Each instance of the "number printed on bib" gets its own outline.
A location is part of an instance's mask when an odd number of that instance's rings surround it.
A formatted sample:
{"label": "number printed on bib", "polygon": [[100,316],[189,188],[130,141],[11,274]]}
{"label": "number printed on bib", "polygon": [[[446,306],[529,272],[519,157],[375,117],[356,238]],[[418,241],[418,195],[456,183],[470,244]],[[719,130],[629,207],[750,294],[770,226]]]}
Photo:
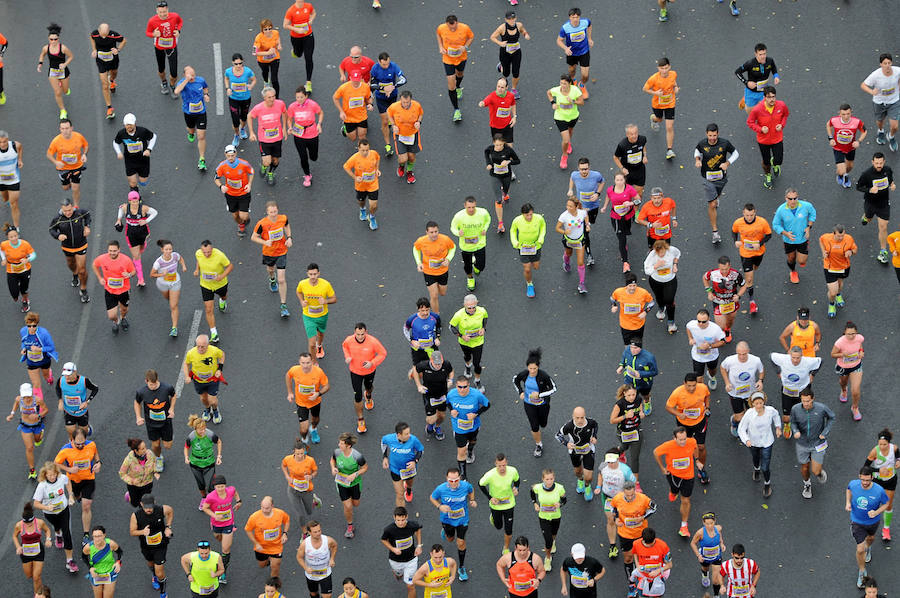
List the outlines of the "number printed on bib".
{"label": "number printed on bib", "polygon": [[706,172],[706,179],[709,181],[718,181],[724,178],[724,170],[711,170]]}
{"label": "number printed on bib", "polygon": [[146,545],[157,545],[161,544],[162,540],[162,532],[158,532],[151,535],[146,536]]}
{"label": "number printed on bib", "polygon": [[411,135],[398,135],[398,141],[403,144],[410,146],[415,144],[416,135],[415,133]]}

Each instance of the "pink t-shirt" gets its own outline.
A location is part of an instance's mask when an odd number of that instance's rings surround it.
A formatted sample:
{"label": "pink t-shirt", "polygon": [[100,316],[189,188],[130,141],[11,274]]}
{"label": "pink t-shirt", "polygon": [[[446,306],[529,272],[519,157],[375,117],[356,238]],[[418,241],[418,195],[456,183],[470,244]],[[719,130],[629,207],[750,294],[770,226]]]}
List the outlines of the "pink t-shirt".
{"label": "pink t-shirt", "polygon": [[628,201],[633,201],[637,194],[633,186],[626,184],[624,191],[620,193],[616,192],[613,185],[606,188],[606,192],[611,204],[610,216],[614,219],[629,219],[634,218],[635,210],[633,205],[627,208],[621,206]]}
{"label": "pink t-shirt", "polygon": [[95,258],[93,262],[94,266],[99,268],[104,279],[103,283],[105,290],[114,295],[122,294],[130,290],[130,277],[126,277],[125,274],[135,272],[135,267],[131,258],[120,252],[116,259],[111,259],[107,253],[102,254]]}
{"label": "pink t-shirt", "polygon": [[207,495],[204,499],[204,504],[209,506],[215,515],[210,520],[211,525],[217,527],[225,527],[234,524],[234,517],[232,505],[236,489],[232,486],[227,486],[225,492],[225,498],[220,498],[215,490]]}
{"label": "pink t-shirt", "polygon": [[861,360],[862,345],[865,339],[862,334],[857,334],[852,340],[843,335],[834,343],[834,347],[840,351],[846,356],[837,359],[837,365],[842,368],[852,368],[860,364]]}
{"label": "pink t-shirt", "polygon": [[265,143],[274,143],[283,139],[283,131],[281,121],[282,114],[286,112],[286,108],[284,103],[281,99],[276,99],[271,107],[267,107],[264,101],[253,107],[249,113],[252,117],[258,119],[257,136],[259,141]]}
{"label": "pink t-shirt", "polygon": [[296,137],[307,139],[318,137],[318,130],[316,126],[316,116],[323,111],[318,104],[311,99],[307,98],[302,104],[296,101],[291,104],[287,109],[288,123],[288,130]]}

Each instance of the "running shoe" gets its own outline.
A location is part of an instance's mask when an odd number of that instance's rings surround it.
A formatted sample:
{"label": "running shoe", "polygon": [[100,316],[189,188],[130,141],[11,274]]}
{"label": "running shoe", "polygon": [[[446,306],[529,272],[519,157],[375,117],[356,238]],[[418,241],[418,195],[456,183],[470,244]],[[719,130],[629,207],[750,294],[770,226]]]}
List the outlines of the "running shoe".
{"label": "running shoe", "polygon": [[303,179],[303,183],[302,183],[304,187],[310,187],[312,178],[311,175],[304,175]]}
{"label": "running shoe", "polygon": [[324,346],[320,344],[316,344],[316,359],[320,359],[324,358],[325,354]]}
{"label": "running shoe", "polygon": [[869,218],[864,215],[861,218],[861,224],[864,226],[868,224],[869,222]]}
{"label": "running shoe", "polygon": [[281,304],[280,307],[280,316],[283,318],[287,318],[291,315],[288,309],[286,304]]}
{"label": "running shoe", "polygon": [[511,91],[515,99],[517,100],[520,98],[520,94],[518,90],[516,88],[512,88]]}
{"label": "running shoe", "polygon": [[81,291],[80,289],[80,299],[82,303],[88,303],[90,300],[89,296],[86,289],[82,289]]}
{"label": "running shoe", "polygon": [[566,169],[567,167],[568,155],[564,153],[560,159],[559,165],[560,169]]}
{"label": "running shoe", "polygon": [[213,333],[211,333],[209,339],[211,343],[216,344],[219,342],[220,338],[217,332]]}
{"label": "running shoe", "polygon": [[859,409],[851,407],[851,411],[853,420],[856,421],[860,421],[862,418],[862,416],[859,410]]}
{"label": "running shoe", "polygon": [[642,493],[642,491],[639,480],[638,482],[637,480],[635,483],[635,490],[640,493]]}
{"label": "running shoe", "polygon": [[388,157],[394,155],[394,150],[392,145],[390,144],[385,144],[385,156]]}
{"label": "running shoe", "polygon": [[886,138],[885,131],[883,130],[878,130],[877,132],[876,139],[876,143],[882,145],[886,144]]}
{"label": "running shoe", "polygon": [[764,175],[763,187],[767,189],[772,189],[774,188],[772,175],[768,173]]}
{"label": "running shoe", "polygon": [[55,532],[55,536],[54,543],[56,548],[61,549],[62,549],[64,545],[63,536],[62,532],[58,531]]}
{"label": "running shoe", "polygon": [[852,187],[852,184],[851,179],[849,175],[844,175],[843,186],[843,187],[848,189]]}
{"label": "running shoe", "polygon": [[824,469],[816,476],[818,480],[821,484],[825,484],[826,483],[828,478],[827,473]]}
{"label": "running shoe", "polygon": [[151,584],[153,588],[154,589],[159,591],[160,587],[159,581],[156,575],[154,573],[151,578]]}
{"label": "running shoe", "polygon": [[219,410],[215,409],[212,414],[212,422],[215,424],[219,424],[221,423],[223,419],[221,414]]}
{"label": "running shoe", "polygon": [[234,134],[233,136],[232,145],[236,148],[238,147],[240,142],[240,138],[238,134]]}
{"label": "running shoe", "polygon": [[652,412],[652,403],[649,399],[642,402],[642,409],[644,413],[645,416],[649,416]]}
{"label": "running shoe", "polygon": [[721,236],[718,231],[713,231],[711,236],[712,242],[713,244],[717,244],[722,242],[722,240]]}
{"label": "running shoe", "polygon": [[835,318],[836,316],[836,307],[834,303],[830,303],[827,308],[827,314],[829,318]]}
{"label": "running shoe", "polygon": [[538,458],[542,457],[543,451],[543,447],[540,445],[536,444],[534,449],[533,452],[533,457]]}
{"label": "running shoe", "polygon": [[700,481],[701,484],[705,485],[709,484],[710,481],[709,476],[705,469],[700,469],[702,470],[698,470],[698,474]]}
{"label": "running shoe", "polygon": [[761,477],[761,470],[757,468],[754,468],[752,472],[752,479],[755,483],[756,482],[760,481]]}
{"label": "running shoe", "polygon": [[864,570],[858,572],[858,575],[856,584],[859,589],[863,589],[864,579],[867,575],[867,572],[864,568]]}
{"label": "running shoe", "polygon": [[73,287],[78,287],[80,283],[80,282],[79,278],[77,274],[73,274],[72,276],[71,285]]}
{"label": "running shoe", "polygon": [[618,547],[614,544],[610,546],[608,553],[608,558],[611,559],[615,559],[619,555],[619,551]]}
{"label": "running shoe", "polygon": [[666,22],[669,20],[667,14],[667,9],[663,8],[659,10],[659,16],[658,18],[660,22]]}
{"label": "running shoe", "polygon": [[468,579],[468,574],[465,568],[465,567],[460,566],[458,570],[458,577],[460,581],[467,581]]}
{"label": "running shoe", "polygon": [[756,301],[755,300],[751,300],[749,306],[749,310],[750,314],[756,314],[758,311],[758,305]]}
{"label": "running shoe", "polygon": [[889,140],[889,147],[892,152],[896,152],[898,149],[898,143],[895,137],[891,137]]}
{"label": "running shoe", "polygon": [[843,176],[841,175],[836,175],[836,182],[839,186],[844,187],[845,187],[845,180]]}
{"label": "running shoe", "polygon": [[381,4],[380,0],[373,0],[372,4],[372,8],[375,9],[381,8]]}
{"label": "running shoe", "polygon": [[588,266],[592,266],[595,264],[595,260],[590,252],[586,252],[585,259],[585,265]]}
{"label": "running shoe", "polygon": [[467,277],[466,281],[466,285],[467,289],[471,291],[475,289],[476,285],[476,283],[474,277]]}
{"label": "running shoe", "polygon": [[890,528],[886,527],[882,527],[882,540],[885,542],[889,542],[891,541]]}
{"label": "running shoe", "polygon": [[668,160],[674,159],[676,157],[676,153],[670,148],[666,150],[665,158]]}
{"label": "running shoe", "polygon": [[716,390],[717,386],[717,378],[715,377],[709,377],[708,375],[707,387],[708,385],[709,390]]}
{"label": "running shoe", "polygon": [[200,501],[198,505],[198,511],[203,511],[203,507],[205,502],[205,497],[201,497]]}
{"label": "running shoe", "polygon": [[187,138],[189,142],[189,143],[193,143],[196,139],[196,138],[195,134],[189,133],[187,133]]}
{"label": "running shoe", "polygon": [[416,182],[416,178],[413,172],[412,173],[411,171],[406,173],[406,179],[408,184],[413,184]]}
{"label": "running shoe", "polygon": [[220,584],[226,584],[226,586],[228,582],[227,579],[227,573],[223,573],[218,579],[219,579]]}
{"label": "running shoe", "polygon": [[403,177],[405,173],[405,165],[399,165],[397,169],[397,176],[399,177]]}
{"label": "running shoe", "polygon": [[533,283],[527,283],[526,288],[526,296],[529,298],[534,298],[535,296],[535,289]]}
{"label": "running shoe", "polygon": [[731,330],[730,329],[725,331],[725,337],[724,339],[726,343],[731,343],[733,339],[731,332]]}
{"label": "running shoe", "polygon": [[126,490],[123,496],[125,502],[130,502],[130,492]]}
{"label": "running shoe", "polygon": [[317,429],[311,429],[310,432],[310,442],[313,444],[317,444],[321,442],[321,439]]}
{"label": "running shoe", "polygon": [[707,588],[709,587],[711,583],[710,576],[708,572],[701,572],[701,583],[702,587]]}
{"label": "running shoe", "polygon": [[172,327],[170,330],[169,336],[173,337],[177,337],[178,335],[178,331],[177,327]]}
{"label": "running shoe", "polygon": [[583,479],[578,479],[576,483],[576,491],[579,495],[583,493],[585,489],[585,485]]}
{"label": "running shoe", "polygon": [[790,282],[794,284],[798,284],[799,282],[799,274],[795,271],[791,271],[790,274]]}
{"label": "running shoe", "polygon": [[305,84],[305,88],[308,93],[311,94],[312,92],[312,86],[311,81],[307,81]]}
{"label": "running shoe", "polygon": [[30,310],[30,302],[27,300],[23,300],[22,303],[21,312],[24,313],[28,313]]}
{"label": "running shoe", "polygon": [[202,411],[201,416],[201,417],[205,422],[209,422],[211,418],[211,414],[209,409],[207,408]]}
{"label": "running shoe", "polygon": [[876,259],[880,262],[880,263],[885,264],[888,262],[890,254],[889,253],[886,249],[881,249]]}
{"label": "running shoe", "polygon": [[274,186],[276,183],[276,179],[273,171],[269,171],[266,176],[266,181],[270,186]]}
{"label": "running shoe", "polygon": [[637,588],[633,584],[629,584],[629,588],[627,593],[627,597],[630,598],[635,598],[637,595]]}
{"label": "running shoe", "polygon": [[839,400],[841,403],[845,403],[848,401],[848,397],[847,392],[846,390],[842,390],[839,396]]}
{"label": "running shoe", "polygon": [[368,219],[368,223],[370,230],[374,231],[378,229],[378,226],[376,218],[374,214],[369,214]]}
{"label": "running shoe", "polygon": [[467,364],[465,366],[465,372],[464,374],[466,378],[471,378],[473,373],[472,366],[473,365]]}
{"label": "running shoe", "polygon": [[835,297],[835,303],[838,308],[843,308],[845,304],[845,301],[841,294],[837,294]]}
{"label": "running shoe", "polygon": [[[733,437],[737,438],[739,437],[738,424],[733,418],[730,421],[730,432]],[[755,481],[758,481],[758,477],[754,477]]]}
{"label": "running shoe", "polygon": [[779,177],[781,172],[781,165],[772,164],[772,173],[775,178]]}
{"label": "running shoe", "polygon": [[594,493],[590,485],[586,485],[584,494],[584,498],[586,502],[588,502],[592,501]]}
{"label": "running shoe", "polygon": [[167,82],[164,81],[160,83],[160,90],[161,94],[166,95],[169,93],[169,88]]}
{"label": "running shoe", "polygon": [[404,498],[407,503],[411,503],[413,499],[413,492],[411,487],[407,486],[405,489],[404,494]]}
{"label": "running shoe", "polygon": [[[218,302],[218,308],[221,312],[225,312],[227,308],[227,300],[219,297]],[[215,336],[218,337],[217,333]]]}
{"label": "running shoe", "polygon": [[0,92],[0,105],[5,105],[6,101],[6,96],[5,92]]}
{"label": "running shoe", "polygon": [[363,434],[367,432],[366,424],[364,419],[360,418],[361,419],[358,419],[357,431],[359,434]]}
{"label": "running shoe", "polygon": [[370,411],[374,409],[374,400],[370,395],[365,397],[365,401],[364,405],[365,409]]}
{"label": "running shoe", "polygon": [[66,568],[69,573],[76,573],[80,570],[77,564],[74,560],[75,559],[69,559],[66,564]]}
{"label": "running shoe", "polygon": [[665,309],[659,309],[656,313],[656,319],[661,320],[665,319],[666,315]]}
{"label": "running shoe", "polygon": [[865,557],[865,562],[867,563],[871,562],[872,558],[871,551],[871,547],[867,547]]}
{"label": "running shoe", "polygon": [[783,429],[786,439],[791,437],[791,427],[790,422],[784,422],[783,425]]}
{"label": "running shoe", "polygon": [[117,322],[113,322],[111,326],[111,330],[113,335],[117,335],[119,332],[119,325]]}
{"label": "running shoe", "polygon": [[548,556],[544,558],[544,567],[545,571],[550,571],[552,567],[552,557]]}
{"label": "running shoe", "polygon": [[659,121],[654,118],[654,115],[651,111],[650,118],[650,125],[651,129],[655,131],[659,131],[660,129],[660,121]]}
{"label": "running shoe", "polygon": [[165,456],[161,455],[156,457],[155,468],[156,473],[163,473],[165,466],[164,457]]}
{"label": "running shoe", "polygon": [[677,332],[678,328],[676,323],[674,321],[670,321],[668,324],[667,330],[669,334],[673,334]]}
{"label": "running shoe", "polygon": [[198,159],[197,168],[199,171],[206,171],[207,167],[205,159],[206,158],[200,158]]}
{"label": "running shoe", "polygon": [[687,524],[682,524],[679,529],[678,531],[678,535],[682,537],[686,538],[690,536],[690,532],[688,528]]}
{"label": "running shoe", "polygon": [[467,451],[466,462],[467,464],[471,464],[475,462],[476,455],[475,448],[471,446],[469,446]]}
{"label": "running shoe", "polygon": [[571,142],[568,145],[566,152],[567,156],[568,155],[572,154],[573,150],[573,146]]}
{"label": "running shoe", "polygon": [[272,278],[268,280],[268,285],[271,292],[277,292],[278,290],[278,284],[276,278]]}
{"label": "running shoe", "polygon": [[588,291],[584,283],[579,283],[577,286],[577,290],[579,294],[586,294],[589,292]]}
{"label": "running shoe", "polygon": [[499,221],[497,227],[497,231],[496,231],[498,234],[502,234],[506,232],[506,229],[504,224],[503,221]]}
{"label": "running shoe", "polygon": [[673,493],[670,491],[668,494],[668,498],[669,502],[675,502],[676,498],[677,500],[677,495]]}
{"label": "running shoe", "polygon": [[367,221],[368,217],[368,214],[366,208],[362,207],[364,208],[359,208],[359,220],[362,221]]}
{"label": "running shoe", "polygon": [[766,482],[763,486],[763,494],[764,498],[770,498],[772,494],[772,488],[771,483]]}
{"label": "running shoe", "polygon": [[455,109],[452,117],[452,121],[454,122],[458,122],[462,120],[462,115],[461,110],[457,109]]}
{"label": "running shoe", "polygon": [[113,107],[109,106],[106,111],[106,119],[110,120],[114,118],[115,116],[115,111]]}
{"label": "running shoe", "polygon": [[240,127],[239,130],[239,135],[241,139],[248,139],[249,135],[246,129],[246,127]]}
{"label": "running shoe", "polygon": [[434,430],[435,438],[439,441],[440,441],[444,440],[445,436],[440,426],[435,426]]}
{"label": "running shoe", "polygon": [[738,17],[740,14],[740,10],[737,6],[736,4],[736,0],[731,0],[730,5],[731,14],[735,17]]}
{"label": "running shoe", "polygon": [[485,388],[480,378],[476,377],[474,380],[474,382],[476,389],[482,392],[482,393],[485,392]]}
{"label": "running shoe", "polygon": [[67,110],[65,109],[61,109],[59,115],[60,113],[60,119],[66,119],[68,116]]}
{"label": "running shoe", "polygon": [[346,126],[345,124],[342,124],[340,132],[341,132],[342,136],[347,137],[347,133]]}
{"label": "running shoe", "polygon": [[36,471],[34,468],[30,468],[29,471],[28,475],[28,479],[36,479],[37,475]]}

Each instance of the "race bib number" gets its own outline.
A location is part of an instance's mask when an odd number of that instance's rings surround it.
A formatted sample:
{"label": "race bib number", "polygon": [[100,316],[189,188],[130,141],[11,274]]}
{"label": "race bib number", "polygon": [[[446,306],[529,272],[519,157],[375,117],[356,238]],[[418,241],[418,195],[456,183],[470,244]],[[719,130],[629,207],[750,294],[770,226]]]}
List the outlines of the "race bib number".
{"label": "race bib number", "polygon": [[125,141],[125,145],[127,153],[141,153],[143,150],[143,143],[140,141]]}
{"label": "race bib number", "polygon": [[230,507],[223,510],[218,510],[214,512],[214,517],[216,521],[222,522],[227,521],[232,518],[232,511]]}
{"label": "race bib number", "polygon": [[174,37],[157,37],[157,43],[158,47],[163,48],[170,48],[174,47]]}
{"label": "race bib number", "polygon": [[92,577],[93,583],[96,585],[104,585],[112,583],[111,574],[106,572],[105,574],[94,574]]}
{"label": "race bib number", "polygon": [[592,447],[590,443],[582,445],[576,445],[574,449],[574,453],[580,455],[585,455],[590,453]]}
{"label": "race bib number", "polygon": [[711,170],[706,172],[706,180],[711,181],[718,181],[724,178],[724,170]]}
{"label": "race bib number", "polygon": [[309,315],[320,314],[324,312],[324,306],[320,305],[315,306],[311,305],[307,307],[307,310]]}
{"label": "race bib number", "polygon": [[306,127],[295,123],[291,125],[290,131],[293,135],[298,137],[302,136],[304,132]]}
{"label": "race bib number", "polygon": [[556,513],[558,510],[558,505],[555,503],[548,505],[540,505],[539,510],[544,513]]}
{"label": "race bib number", "polygon": [[297,384],[297,394],[310,395],[315,391],[315,386],[310,385]]}
{"label": "race bib number", "polygon": [[509,172],[509,168],[508,165],[504,165],[494,164],[493,167],[493,172],[496,174],[505,174]]}
{"label": "race bib number", "polygon": [[178,276],[176,272],[168,272],[170,273],[165,273],[163,276],[164,281],[169,283],[176,282]]}
{"label": "race bib number", "polygon": [[9,262],[11,273],[20,273],[24,272],[27,268],[29,262],[17,262],[15,263]]}
{"label": "race bib number", "polygon": [[41,361],[43,358],[43,352],[42,348],[38,345],[32,345],[27,348],[27,360],[34,362]]}
{"label": "race bib number", "polygon": [[888,88],[882,88],[881,91],[881,95],[885,96],[889,96],[895,93],[896,88],[894,87],[890,87]]}
{"label": "race bib number", "polygon": [[276,128],[265,128],[263,132],[263,136],[267,139],[274,139],[280,135],[280,128],[274,127]]}
{"label": "race bib number", "polygon": [[671,268],[667,267],[662,267],[664,268],[658,268],[657,271],[657,275],[661,277],[670,275],[672,271]]}
{"label": "race bib number", "polygon": [[375,181],[376,177],[376,172],[374,171],[370,171],[372,172],[362,172],[361,177],[363,182],[371,182]]}
{"label": "race bib number", "polygon": [[310,27],[308,21],[307,23],[303,23],[295,25],[298,34],[303,35],[308,34],[310,31]]}
{"label": "race bib number", "polygon": [[274,541],[279,539],[281,535],[281,531],[279,527],[274,529],[269,529],[263,530],[263,540],[269,542]]}
{"label": "race bib number", "polygon": [[243,186],[243,181],[239,179],[230,179],[226,178],[226,183],[229,188],[234,189],[241,189]]}
{"label": "race bib number", "polygon": [[469,244],[477,244],[479,241],[480,237],[475,236],[477,237],[464,237],[464,243]]}
{"label": "race bib number", "polygon": [[22,544],[23,556],[37,556],[40,552],[40,542],[33,543],[26,543]]}
{"label": "race bib number", "polygon": [[442,397],[433,397],[429,399],[429,402],[431,406],[438,406],[443,404],[447,401],[445,396],[440,396]]}
{"label": "race bib number", "polygon": [[443,265],[443,259],[429,259],[428,262],[429,267],[433,269],[437,269],[442,267]]}
{"label": "race bib number", "polygon": [[15,172],[10,172],[8,173],[0,173],[0,181],[5,183],[9,182],[10,183],[15,180],[17,176]]}
{"label": "race bib number", "polygon": [[794,397],[798,397],[799,395],[800,389],[798,388],[793,388],[785,386],[784,388],[783,386],[783,393],[788,396]]}
{"label": "race bib number", "polygon": [[720,314],[725,315],[731,313],[735,311],[736,306],[734,301],[730,301],[730,302],[719,304],[719,308]]}
{"label": "race bib number", "polygon": [[889,182],[887,176],[882,178],[873,180],[873,186],[880,191],[888,188]]}
{"label": "race bib number", "polygon": [[499,505],[508,505],[511,503],[511,499],[508,497],[504,498],[498,498],[496,504]]}
{"label": "race bib number", "polygon": [[623,443],[634,442],[638,440],[639,436],[639,430],[631,430],[633,431],[621,432],[620,436]]}
{"label": "race bib number", "polygon": [[450,519],[459,519],[464,517],[465,513],[465,509],[461,507],[455,509],[451,509],[447,514]]}
{"label": "race bib number", "polygon": [[269,240],[274,241],[279,241],[284,238],[284,229],[280,227],[275,229],[270,229],[268,234]]}
{"label": "race bib number", "polygon": [[248,86],[246,82],[231,82],[231,88],[233,92],[242,93],[248,91]]}
{"label": "race bib number", "polygon": [[217,274],[210,272],[203,272],[200,277],[204,280],[211,281],[215,281]]}
{"label": "race bib number", "polygon": [[741,385],[736,385],[734,391],[737,395],[742,395],[750,392],[751,386],[750,384],[745,384]]}
{"label": "race bib number", "polygon": [[828,272],[834,274],[843,274],[845,273],[845,269],[840,269],[831,268],[827,269]]}
{"label": "race bib number", "polygon": [[73,462],[74,467],[79,470],[86,470],[90,468],[90,459],[80,459]]}
{"label": "race bib number", "polygon": [[579,197],[581,202],[587,202],[592,201],[592,196],[593,198],[594,192],[592,191],[580,191],[579,193]]}
{"label": "race bib number", "polygon": [[733,584],[731,587],[731,596],[736,598],[750,595],[750,584]]}
{"label": "race bib number", "polygon": [[49,68],[49,77],[52,78],[62,79],[65,78],[65,72],[63,68]]}
{"label": "race bib number", "polygon": [[200,113],[204,111],[204,106],[202,101],[195,102],[189,102],[188,109],[190,113]]}
{"label": "race bib number", "polygon": [[297,479],[295,478],[291,480],[291,487],[295,490],[299,492],[305,492],[309,490],[309,481],[305,479]]}
{"label": "race bib number", "polygon": [[659,103],[662,104],[669,104],[673,102],[674,100],[674,94],[670,93],[666,94],[664,94],[660,96],[659,97]]}
{"label": "race bib number", "polygon": [[570,34],[570,40],[575,43],[583,42],[586,38],[586,34],[584,30],[574,32]]}
{"label": "race bib number", "polygon": [[757,251],[760,247],[759,241],[755,241],[746,239],[743,239],[743,245],[744,249],[748,251]]}
{"label": "race bib number", "polygon": [[395,547],[400,550],[405,550],[412,547],[414,540],[412,536],[403,539],[399,539],[395,541]]}
{"label": "race bib number", "polygon": [[348,108],[351,109],[360,108],[364,106],[365,101],[363,97],[352,97],[348,99]]}
{"label": "race bib number", "polygon": [[146,544],[152,546],[161,544],[162,540],[162,532],[158,532],[151,535],[146,536]]}
{"label": "race bib number", "polygon": [[884,480],[888,480],[894,477],[895,473],[895,468],[892,466],[886,466],[878,469],[877,474],[877,478]]}
{"label": "race bib number", "polygon": [[60,159],[64,164],[73,165],[78,162],[78,154],[74,153],[65,153],[60,155]]}
{"label": "race bib number", "polygon": [[670,233],[670,225],[668,224],[660,225],[662,224],[655,224],[653,228],[654,228],[654,232],[657,236],[661,237]]}
{"label": "race bib number", "polygon": [[572,248],[581,248],[583,245],[583,236],[577,239],[573,239],[566,237],[565,241],[567,247]]}
{"label": "race bib number", "polygon": [[532,245],[521,245],[519,251],[520,255],[536,255],[537,251],[536,247]]}
{"label": "race bib number", "polygon": [[673,459],[671,465],[673,469],[686,469],[690,467],[691,459],[690,457],[679,458]]}
{"label": "race bib number", "polygon": [[628,152],[626,158],[627,163],[632,165],[636,165],[642,162],[643,156],[643,151],[639,151],[637,152]]}
{"label": "race bib number", "polygon": [[459,57],[463,54],[463,49],[459,47],[447,47],[446,52],[448,56],[454,58]]}
{"label": "race bib number", "polygon": [[815,446],[815,451],[818,453],[823,453],[828,448],[828,444],[827,440],[823,440],[821,443]]}
{"label": "race bib number", "polygon": [[572,586],[578,588],[587,588],[588,586],[589,577],[585,574],[583,575],[579,575],[571,574],[570,577]]}
{"label": "race bib number", "polygon": [[197,592],[201,595],[210,595],[217,589],[216,586],[200,586],[199,588],[199,592]]}
{"label": "race bib number", "polygon": [[506,51],[511,54],[516,52],[516,51],[520,50],[521,46],[521,42],[508,42],[506,45]]}
{"label": "race bib number", "polygon": [[696,418],[701,416],[702,410],[699,408],[690,408],[684,410],[684,416],[688,418]]}
{"label": "race bib number", "polygon": [[470,431],[474,429],[474,420],[463,419],[461,418],[457,420],[457,426],[460,431]]}
{"label": "race bib number", "polygon": [[838,144],[844,145],[849,144],[853,141],[854,137],[854,132],[845,130],[838,130],[836,133],[836,140]]}
{"label": "race bib number", "polygon": [[643,522],[643,517],[625,517],[623,522],[626,527],[639,527]]}
{"label": "race bib number", "polygon": [[858,351],[853,353],[851,353],[844,355],[843,360],[847,363],[854,363],[860,360]]}
{"label": "race bib number", "polygon": [[535,397],[528,396],[530,397],[526,397],[526,402],[532,405],[537,406],[543,405],[545,402],[543,398],[539,396]]}
{"label": "race bib number", "polygon": [[567,103],[558,103],[557,105],[560,110],[570,110],[574,107],[574,103],[569,102]]}
{"label": "race bib number", "polygon": [[526,591],[532,589],[533,585],[530,580],[528,581],[513,581],[513,587],[514,591],[518,591],[521,592]]}
{"label": "race bib number", "polygon": [[107,285],[110,289],[120,289],[124,287],[124,278],[115,277],[111,277],[106,279]]}
{"label": "race bib number", "polygon": [[165,421],[167,416],[165,412],[163,411],[149,410],[149,419],[156,421]]}
{"label": "race bib number", "polygon": [[498,107],[495,114],[496,118],[506,118],[510,117],[511,113],[511,107]]}
{"label": "race bib number", "polygon": [[351,486],[353,482],[348,475],[339,473],[335,475],[335,479],[336,483],[342,486],[347,487]]}
{"label": "race bib number", "polygon": [[406,480],[411,478],[415,476],[417,472],[416,466],[415,462],[405,468],[400,469],[399,473],[401,480]]}
{"label": "race bib number", "polygon": [[705,560],[714,560],[718,558],[720,554],[720,548],[718,545],[711,547],[705,546],[701,548],[701,554]]}
{"label": "race bib number", "polygon": [[411,146],[415,144],[415,140],[416,136],[415,133],[411,135],[398,135],[398,141],[406,145]]}
{"label": "race bib number", "polygon": [[628,303],[623,303],[622,308],[624,314],[631,315],[636,315],[640,313],[641,309],[640,304]]}
{"label": "race bib number", "polygon": [[632,208],[623,204],[615,205],[613,209],[619,216],[623,216],[631,211]]}
{"label": "race bib number", "polygon": [[109,62],[113,60],[114,54],[110,51],[101,51],[97,50],[97,58],[102,61]]}

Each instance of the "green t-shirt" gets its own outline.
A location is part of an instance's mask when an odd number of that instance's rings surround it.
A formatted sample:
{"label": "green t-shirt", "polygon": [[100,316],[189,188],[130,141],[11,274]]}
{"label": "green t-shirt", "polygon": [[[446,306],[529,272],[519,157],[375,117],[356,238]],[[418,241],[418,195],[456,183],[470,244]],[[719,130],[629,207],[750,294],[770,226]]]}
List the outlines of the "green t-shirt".
{"label": "green t-shirt", "polygon": [[200,559],[198,550],[191,554],[191,574],[193,581],[190,585],[191,591],[199,595],[204,595],[212,593],[215,589],[219,587],[219,579],[213,575],[217,569],[220,556],[216,551],[210,551],[209,559],[205,560]]}
{"label": "green t-shirt", "polygon": [[545,220],[542,215],[536,213],[532,215],[531,221],[527,221],[522,214],[513,219],[510,230],[510,241],[515,249],[521,250],[522,247],[540,249],[543,244],[546,232],[546,225]]}
{"label": "green t-shirt", "polygon": [[564,486],[556,482],[552,489],[548,491],[544,487],[542,483],[533,485],[532,490],[537,495],[537,503],[539,507],[539,518],[548,520],[552,520],[561,518],[561,498],[566,494]]}
{"label": "green t-shirt", "polygon": [[361,486],[362,477],[358,475],[351,483],[343,483],[342,477],[359,471],[366,461],[360,452],[354,448],[348,457],[339,449],[335,449],[333,454],[338,472],[338,476],[336,476],[336,484],[345,487]]}
{"label": "green t-shirt", "polygon": [[567,122],[575,120],[579,115],[579,109],[575,102],[582,94],[581,90],[575,85],[570,85],[568,94],[563,94],[560,90],[559,86],[552,88],[550,92],[556,102],[556,108],[554,111],[554,119]]}
{"label": "green t-shirt", "polygon": [[[116,554],[111,548],[109,541],[107,538],[105,547],[98,550],[93,542],[90,543],[89,555],[89,559],[93,568],[98,576],[106,575],[113,571],[116,561]],[[97,553],[106,549],[105,554],[97,560]]]}
{"label": "green t-shirt", "polygon": [[458,329],[460,333],[459,342],[462,345],[474,348],[484,344],[484,334],[472,337],[467,341],[461,337],[468,333],[473,333],[483,328],[483,324],[488,316],[486,309],[477,305],[475,312],[471,315],[463,308],[456,312],[450,321],[449,325]]}
{"label": "green t-shirt", "polygon": [[192,465],[199,468],[205,468],[214,465],[216,461],[216,445],[218,441],[217,435],[210,430],[207,430],[205,436],[199,436],[193,430],[189,435],[187,439],[186,444],[189,450],[189,460]]}
{"label": "green t-shirt", "polygon": [[490,504],[490,508],[494,510],[508,510],[514,508],[515,504],[515,496],[513,492],[515,482],[519,480],[519,475],[517,469],[511,466],[507,466],[506,475],[501,476],[496,467],[491,469],[482,476],[479,482],[479,486],[486,486],[491,497],[500,500],[500,504]]}
{"label": "green t-shirt", "polygon": [[470,216],[465,209],[461,210],[454,215],[451,224],[451,231],[459,237],[459,246],[462,251],[473,252],[486,246],[486,233],[491,224],[491,217],[489,212],[485,209],[477,206],[474,214]]}

